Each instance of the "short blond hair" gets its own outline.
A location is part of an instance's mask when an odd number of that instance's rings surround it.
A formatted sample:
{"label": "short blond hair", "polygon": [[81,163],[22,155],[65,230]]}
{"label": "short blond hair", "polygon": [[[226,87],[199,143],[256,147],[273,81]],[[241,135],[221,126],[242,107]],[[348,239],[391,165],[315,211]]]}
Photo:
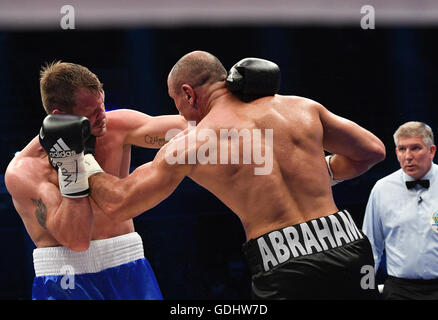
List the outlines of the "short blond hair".
{"label": "short blond hair", "polygon": [[415,121],[411,121],[405,123],[398,128],[395,132],[393,136],[396,147],[398,144],[398,139],[401,137],[410,137],[421,136],[423,141],[425,145],[429,148],[434,144],[434,137],[431,127],[426,124],[421,122]]}
{"label": "short blond hair", "polygon": [[42,67],[40,74],[40,89],[43,106],[47,114],[51,114],[54,109],[60,109],[68,113],[73,113],[73,108],[75,105],[75,94],[77,89],[82,88],[87,88],[90,92],[98,94],[103,90],[103,86],[96,75],[87,68],[78,64],[56,61]]}

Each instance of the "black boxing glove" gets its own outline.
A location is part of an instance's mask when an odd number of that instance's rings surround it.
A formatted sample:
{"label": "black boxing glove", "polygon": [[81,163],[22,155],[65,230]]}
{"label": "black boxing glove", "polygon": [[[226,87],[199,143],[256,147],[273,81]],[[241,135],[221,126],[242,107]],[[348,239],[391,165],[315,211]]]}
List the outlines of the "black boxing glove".
{"label": "black boxing glove", "polygon": [[86,117],[63,114],[57,114],[55,115],[49,115],[44,119],[39,136],[39,140],[41,145],[49,156],[53,165],[58,168],[58,178],[60,190],[63,196],[71,198],[75,198],[87,196],[89,192],[88,178],[84,163],[84,155],[85,141],[90,138],[91,133],[90,122]]}
{"label": "black boxing glove", "polygon": [[87,139],[86,140],[84,144],[84,154],[92,154],[94,157],[95,153],[96,137],[96,136],[90,134],[89,138]]}
{"label": "black boxing glove", "polygon": [[244,101],[251,101],[266,96],[272,96],[279,92],[281,75],[278,65],[273,62],[267,60],[256,58],[245,58],[236,63],[229,71],[226,81],[226,87],[237,96]]}

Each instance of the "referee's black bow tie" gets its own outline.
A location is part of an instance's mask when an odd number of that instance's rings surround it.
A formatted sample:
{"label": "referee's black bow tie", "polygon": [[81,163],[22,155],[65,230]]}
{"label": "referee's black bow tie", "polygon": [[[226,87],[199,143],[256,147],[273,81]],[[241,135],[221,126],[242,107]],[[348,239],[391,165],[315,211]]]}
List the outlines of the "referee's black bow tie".
{"label": "referee's black bow tie", "polygon": [[406,181],[406,185],[408,189],[412,189],[413,188],[418,184],[424,188],[429,188],[430,184],[429,180],[415,180],[413,181]]}

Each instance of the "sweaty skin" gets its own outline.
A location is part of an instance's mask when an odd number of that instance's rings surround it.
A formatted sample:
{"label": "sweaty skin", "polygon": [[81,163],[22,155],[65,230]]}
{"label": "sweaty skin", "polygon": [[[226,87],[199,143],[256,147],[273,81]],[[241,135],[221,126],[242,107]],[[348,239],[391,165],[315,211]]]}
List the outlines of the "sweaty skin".
{"label": "sweaty skin", "polygon": [[[267,97],[248,103],[241,102],[226,89],[223,83],[216,83],[200,89],[196,93],[202,101],[197,105],[197,111],[180,101],[181,97],[169,90],[181,114],[189,120],[197,120],[196,130],[186,130],[174,138],[159,151],[154,160],[139,167],[128,176],[122,179],[103,173],[96,174],[90,177],[91,196],[105,213],[118,221],[126,221],[153,207],[170,195],[186,175],[211,192],[232,210],[241,219],[247,239],[255,238],[272,230],[329,215],[338,211],[333,199],[329,175],[324,157],[324,150],[336,154],[331,160],[332,171],[336,180],[351,179],[365,172],[385,157],[385,146],[375,135],[351,121],[335,115],[316,102],[305,98],[294,96],[279,96]],[[198,152],[207,141],[198,141],[191,151],[192,145],[185,149],[186,161],[182,164],[169,164],[167,153],[171,153],[203,129],[212,129],[217,135],[216,145],[220,146],[220,129],[252,129],[258,129],[262,132],[261,147],[262,153],[272,152],[272,173],[263,175],[254,175],[254,169],[263,165],[243,164],[242,152],[238,164],[220,164],[218,146],[217,164],[186,163],[190,152]],[[273,147],[265,144],[264,134],[266,129],[273,129]],[[244,147],[242,140],[238,143],[241,151]]]}
{"label": "sweaty skin", "polygon": [[[41,146],[37,136],[10,162],[5,177],[6,185],[11,195],[15,207],[23,221],[26,229],[37,247],[65,246],[76,251],[86,250],[89,245],[89,241],[108,238],[129,233],[134,231],[132,219],[116,222],[103,213],[89,197],[74,199],[62,197],[58,187],[58,173],[49,163],[47,155]],[[75,109],[75,114],[86,116],[90,119],[93,134],[97,136],[95,157],[105,171],[112,175],[123,178],[129,175],[131,145],[152,148],[159,148],[163,145],[166,132],[173,128],[183,128],[187,126],[185,120],[180,116],[171,116],[151,117],[145,114],[131,110],[121,110],[105,112],[103,104],[103,93],[98,97],[79,89],[78,98],[78,105]]]}

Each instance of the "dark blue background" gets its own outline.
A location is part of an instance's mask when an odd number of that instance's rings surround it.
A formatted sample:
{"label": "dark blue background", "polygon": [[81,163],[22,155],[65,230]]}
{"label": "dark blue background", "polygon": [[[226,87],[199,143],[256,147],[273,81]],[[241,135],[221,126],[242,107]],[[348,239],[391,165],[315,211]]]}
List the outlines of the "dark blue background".
{"label": "dark blue background", "polygon": [[[99,76],[104,85],[107,110],[124,107],[141,111],[151,115],[176,114],[176,110],[167,93],[167,75],[173,65],[182,55],[197,49],[209,51],[217,56],[228,70],[239,59],[250,56],[270,59],[278,64],[282,71],[282,83],[280,93],[305,96],[320,102],[331,111],[354,121],[375,133],[387,146],[387,159],[362,176],[334,187],[334,193],[337,204],[350,210],[356,222],[361,225],[368,195],[376,180],[399,168],[394,153],[392,134],[401,123],[411,120],[427,122],[436,133],[435,89],[438,83],[436,54],[438,30],[433,28],[392,27],[363,30],[358,27],[225,27],[156,28],[52,31],[0,32],[0,142],[1,148],[0,179],[0,299],[29,299],[33,275],[32,254],[33,246],[13,206],[4,184],[4,173],[15,152],[22,149],[38,132],[44,115],[39,90],[39,70],[44,63],[59,59],[84,65]],[[239,220],[211,194],[187,178],[170,197],[155,208],[135,219],[136,228],[144,240],[145,253],[154,268],[165,299],[249,299],[250,285],[249,276],[241,250],[245,237]],[[156,151],[133,147],[132,168],[152,159]]]}

